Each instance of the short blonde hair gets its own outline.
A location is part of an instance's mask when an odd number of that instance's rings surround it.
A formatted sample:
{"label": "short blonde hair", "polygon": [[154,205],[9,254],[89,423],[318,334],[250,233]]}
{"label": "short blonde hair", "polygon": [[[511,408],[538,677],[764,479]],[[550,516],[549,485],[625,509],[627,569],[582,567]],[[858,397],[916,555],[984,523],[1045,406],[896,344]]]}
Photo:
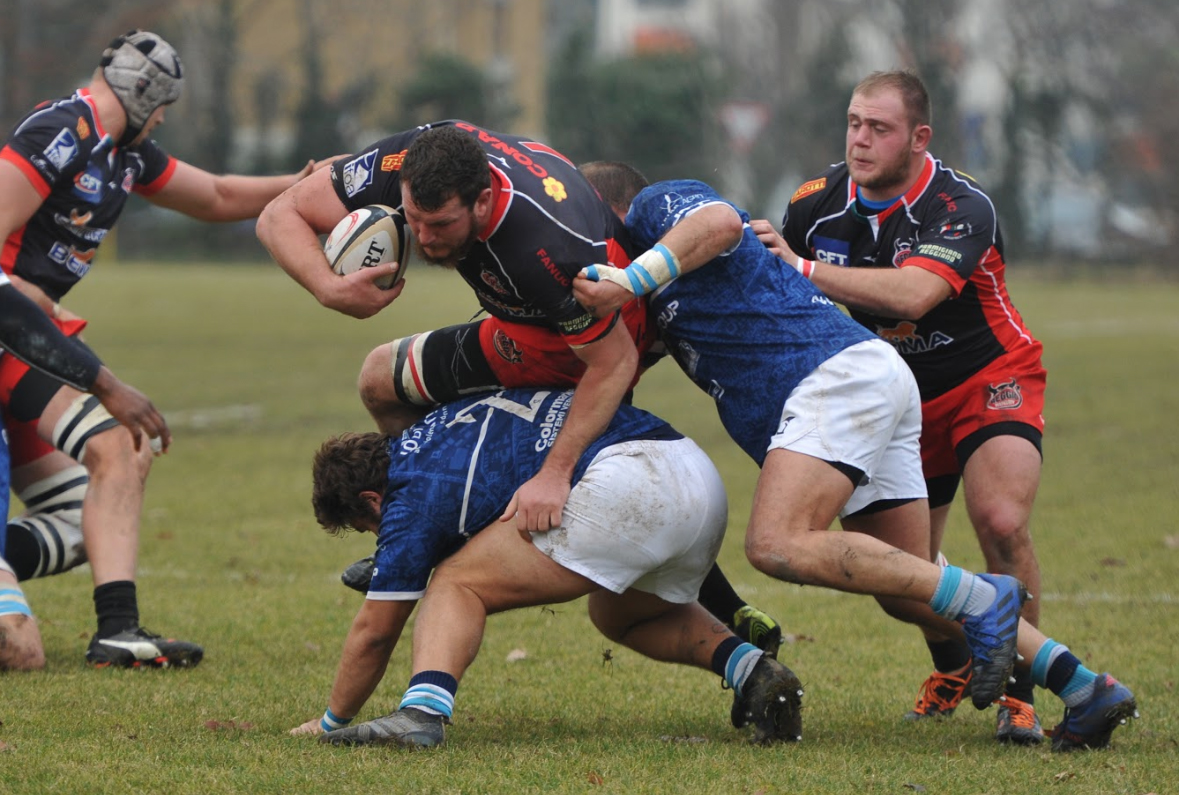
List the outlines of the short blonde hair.
{"label": "short blonde hair", "polygon": [[931,125],[932,121],[931,105],[928,92],[922,80],[915,73],[906,70],[875,71],[859,82],[853,90],[852,95],[862,94],[867,95],[882,90],[894,90],[899,93],[909,118],[911,130],[922,125]]}

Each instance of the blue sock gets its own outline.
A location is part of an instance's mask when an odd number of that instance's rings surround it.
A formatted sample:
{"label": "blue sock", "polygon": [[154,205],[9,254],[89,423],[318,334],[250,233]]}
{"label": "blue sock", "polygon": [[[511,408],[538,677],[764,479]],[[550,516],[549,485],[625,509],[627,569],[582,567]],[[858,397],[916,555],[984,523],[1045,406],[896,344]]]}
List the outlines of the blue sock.
{"label": "blue sock", "polygon": [[1072,708],[1085,703],[1092,696],[1098,674],[1088,669],[1063,645],[1049,639],[1036,654],[1032,666],[1033,681],[1046,687],[1061,698],[1067,707]]}
{"label": "blue sock", "polygon": [[[742,694],[742,689],[751,672],[765,652],[750,643],[742,642],[738,640],[738,644],[728,655],[725,661],[723,677],[725,681],[738,695]],[[714,653],[714,660],[718,655]]]}
{"label": "blue sock", "polygon": [[448,719],[452,716],[458,683],[452,675],[441,671],[424,671],[413,676],[399,706],[402,709],[410,707],[432,714],[440,715]]}
{"label": "blue sock", "polygon": [[996,589],[990,583],[959,567],[951,565],[942,566],[937,588],[930,604],[935,613],[945,618],[956,620],[965,616],[977,616],[982,614],[994,601],[997,594]]}

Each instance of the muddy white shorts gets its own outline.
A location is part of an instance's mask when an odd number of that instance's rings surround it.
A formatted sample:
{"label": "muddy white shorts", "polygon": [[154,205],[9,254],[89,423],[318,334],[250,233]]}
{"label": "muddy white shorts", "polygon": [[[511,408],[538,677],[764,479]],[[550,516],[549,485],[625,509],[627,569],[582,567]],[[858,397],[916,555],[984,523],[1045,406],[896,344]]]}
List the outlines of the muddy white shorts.
{"label": "muddy white shorts", "polygon": [[563,512],[562,526],[546,533],[533,533],[533,544],[555,562],[618,594],[632,587],[674,603],[693,602],[720,549],[727,521],[727,500],[722,480],[709,458],[692,440],[636,440],[613,445],[600,451],[573,489]]}

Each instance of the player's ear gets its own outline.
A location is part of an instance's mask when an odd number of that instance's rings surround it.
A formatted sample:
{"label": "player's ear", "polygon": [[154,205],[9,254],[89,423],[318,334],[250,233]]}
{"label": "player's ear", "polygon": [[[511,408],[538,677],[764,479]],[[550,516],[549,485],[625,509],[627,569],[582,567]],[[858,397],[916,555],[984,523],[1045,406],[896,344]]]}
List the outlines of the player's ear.
{"label": "player's ear", "polygon": [[474,207],[475,214],[479,217],[482,217],[489,212],[493,204],[493,190],[489,187],[482,190],[476,200]]}
{"label": "player's ear", "polygon": [[928,148],[932,135],[932,129],[930,125],[920,124],[914,129],[911,141],[911,145],[914,152],[923,152]]}
{"label": "player's ear", "polygon": [[373,518],[379,522],[383,500],[383,495],[375,491],[365,490],[359,493],[360,498],[369,505],[372,512]]}

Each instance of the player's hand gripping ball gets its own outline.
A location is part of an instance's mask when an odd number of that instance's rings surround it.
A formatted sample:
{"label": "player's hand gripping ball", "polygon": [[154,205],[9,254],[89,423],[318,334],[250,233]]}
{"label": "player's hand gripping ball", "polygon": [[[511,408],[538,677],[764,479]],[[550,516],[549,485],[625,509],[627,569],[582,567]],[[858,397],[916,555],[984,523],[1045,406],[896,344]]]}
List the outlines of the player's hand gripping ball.
{"label": "player's hand gripping ball", "polygon": [[404,277],[412,249],[411,232],[402,215],[397,209],[375,203],[353,211],[339,222],[329,235],[324,246],[324,253],[336,274],[346,275],[364,268],[394,261],[398,262],[398,271],[374,282],[382,289],[390,289]]}

